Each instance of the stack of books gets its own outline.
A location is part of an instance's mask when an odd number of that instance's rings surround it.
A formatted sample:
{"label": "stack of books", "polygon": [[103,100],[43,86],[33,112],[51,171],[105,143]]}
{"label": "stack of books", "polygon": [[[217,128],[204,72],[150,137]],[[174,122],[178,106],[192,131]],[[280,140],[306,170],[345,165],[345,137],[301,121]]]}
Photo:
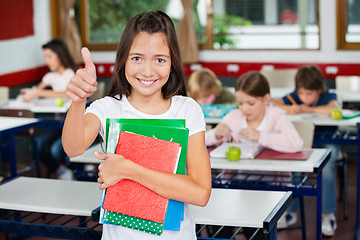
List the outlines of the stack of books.
{"label": "stack of books", "polygon": [[[128,159],[148,168],[160,171],[176,174],[185,174],[188,139],[189,133],[187,128],[185,128],[185,120],[181,119],[107,119],[106,128],[106,135],[107,141],[106,152],[119,154]],[[101,206],[100,223],[120,225],[157,235],[161,235],[164,230],[179,231],[181,222],[184,218],[184,204],[181,202],[165,198],[136,182],[125,179],[104,190]]]}

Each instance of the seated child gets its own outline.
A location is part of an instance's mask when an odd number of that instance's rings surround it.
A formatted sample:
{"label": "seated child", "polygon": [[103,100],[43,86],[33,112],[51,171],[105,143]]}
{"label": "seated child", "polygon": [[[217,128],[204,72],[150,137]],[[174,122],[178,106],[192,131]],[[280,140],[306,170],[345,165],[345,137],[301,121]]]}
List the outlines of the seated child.
{"label": "seated child", "polygon": [[202,69],[194,72],[190,75],[187,86],[187,95],[197,101],[200,105],[207,104],[219,104],[236,103],[235,95],[225,88],[223,88],[221,82],[217,77],[211,70],[207,68]]}
{"label": "seated child", "polygon": [[[223,117],[220,123],[213,129],[206,131],[205,136],[205,142],[207,146],[212,146],[231,140],[235,142],[252,142],[277,151],[288,152],[296,152],[301,150],[303,145],[303,141],[287,116],[285,111],[277,107],[269,105],[270,101],[270,88],[267,80],[261,73],[254,71],[243,74],[237,81],[235,87],[235,95],[239,108],[232,111]],[[227,238],[233,234],[232,228],[227,228],[220,237]],[[245,228],[244,233],[251,236],[253,230]],[[254,239],[260,239],[264,237],[259,232]]]}
{"label": "seated child", "polygon": [[[298,71],[295,77],[295,83],[296,89],[291,93],[281,98],[274,99],[273,103],[291,114],[308,113],[315,113],[327,115],[331,115],[332,110],[339,107],[336,94],[329,92],[326,88],[324,79],[321,70],[315,66],[303,66]],[[322,181],[323,185],[322,190],[322,234],[326,236],[333,236],[337,227],[335,215],[336,207],[336,187],[335,164],[335,160],[337,159],[340,149],[338,145],[328,144],[324,146],[313,146],[316,147],[325,147],[331,149],[331,157],[328,163],[323,169],[323,177]],[[297,208],[292,204],[289,208],[288,216],[284,218],[289,220],[283,224],[284,227],[296,223],[296,214]],[[283,222],[280,218],[279,223]],[[316,127],[315,131],[320,128]]]}
{"label": "seated child", "polygon": [[277,107],[269,105],[270,101],[270,88],[267,79],[258,72],[253,71],[243,74],[237,81],[235,87],[235,94],[239,109],[234,110],[227,114],[215,128],[206,132],[205,136],[206,146],[216,145],[228,141],[231,137],[234,142],[251,141],[256,142],[264,147],[278,151],[289,152],[296,152],[301,150],[303,142],[296,129],[286,115],[286,112]]}

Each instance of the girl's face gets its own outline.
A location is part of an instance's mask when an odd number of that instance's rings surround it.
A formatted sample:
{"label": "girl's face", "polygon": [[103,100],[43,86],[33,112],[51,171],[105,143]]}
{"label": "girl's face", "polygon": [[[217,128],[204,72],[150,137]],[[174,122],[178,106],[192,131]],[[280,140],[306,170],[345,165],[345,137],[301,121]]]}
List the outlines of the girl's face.
{"label": "girl's face", "polygon": [[44,56],[46,65],[47,65],[51,72],[55,72],[59,71],[62,67],[61,61],[60,60],[57,54],[50,49],[46,48],[43,51]]}
{"label": "girl's face", "polygon": [[296,92],[300,100],[306,105],[316,105],[317,101],[318,102],[320,95],[320,91],[318,90],[311,90],[300,87]]}
{"label": "girl's face", "polygon": [[171,68],[171,62],[170,51],[166,39],[163,34],[159,33],[150,34],[145,32],[139,32],[134,39],[129,51],[129,54],[125,64],[125,73],[127,80],[132,87],[131,95],[138,94],[142,96],[153,96],[158,95],[162,97],[161,88],[167,81],[169,77]]}
{"label": "girl's face", "polygon": [[247,120],[253,121],[262,120],[263,117],[265,113],[265,109],[268,104],[269,104],[270,100],[270,96],[271,95],[267,94],[263,97],[257,97],[251,96],[244,92],[240,90],[235,92],[236,99],[238,103],[239,107],[239,108],[244,115],[245,115]]}

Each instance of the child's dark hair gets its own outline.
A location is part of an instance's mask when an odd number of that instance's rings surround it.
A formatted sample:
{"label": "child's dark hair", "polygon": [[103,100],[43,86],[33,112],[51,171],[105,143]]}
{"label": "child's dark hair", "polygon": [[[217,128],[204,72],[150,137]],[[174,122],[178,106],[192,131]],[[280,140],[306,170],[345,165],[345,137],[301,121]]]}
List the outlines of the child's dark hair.
{"label": "child's dark hair", "polygon": [[235,85],[235,91],[240,91],[240,90],[251,96],[258,97],[262,97],[266,95],[266,94],[270,94],[270,88],[268,80],[260,73],[256,71],[249,71],[240,76],[237,81]]}
{"label": "child's dark hair", "polygon": [[71,56],[67,46],[66,45],[61,39],[53,39],[47,43],[43,45],[42,44],[42,49],[49,49],[53,51],[58,57],[62,65],[66,68],[70,68],[74,70],[75,72],[78,68],[78,65],[76,64]]}
{"label": "child's dark hair", "polygon": [[302,88],[310,90],[320,90],[322,94],[325,90],[326,92],[326,87],[322,71],[317,67],[312,65],[308,65],[310,66],[303,66],[298,70],[296,75],[295,77],[295,81],[296,91],[300,88]]}
{"label": "child's dark hair", "polygon": [[120,93],[120,100],[124,93],[128,97],[131,93],[131,86],[128,82],[125,75],[125,65],[133,40],[138,33],[143,32],[151,34],[158,33],[162,33],[166,39],[170,51],[171,65],[171,70],[168,81],[166,83],[162,88],[163,99],[167,99],[177,94],[186,96],[185,81],[182,59],[176,33],[173,22],[167,14],[158,10],[156,11],[145,12],[137,15],[130,20],[123,32],[118,48],[114,70],[107,95],[108,95],[113,97]]}

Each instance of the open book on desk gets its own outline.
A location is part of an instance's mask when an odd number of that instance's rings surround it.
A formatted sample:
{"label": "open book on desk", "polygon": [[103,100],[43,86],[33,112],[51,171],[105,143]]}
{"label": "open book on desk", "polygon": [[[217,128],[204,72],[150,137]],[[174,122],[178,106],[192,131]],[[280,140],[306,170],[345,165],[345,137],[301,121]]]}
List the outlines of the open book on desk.
{"label": "open book on desk", "polygon": [[253,159],[265,148],[261,146],[262,145],[251,143],[236,143],[224,142],[210,152],[210,157],[213,158],[226,158],[226,151],[228,147],[232,146],[239,147],[241,151],[240,159]]}

